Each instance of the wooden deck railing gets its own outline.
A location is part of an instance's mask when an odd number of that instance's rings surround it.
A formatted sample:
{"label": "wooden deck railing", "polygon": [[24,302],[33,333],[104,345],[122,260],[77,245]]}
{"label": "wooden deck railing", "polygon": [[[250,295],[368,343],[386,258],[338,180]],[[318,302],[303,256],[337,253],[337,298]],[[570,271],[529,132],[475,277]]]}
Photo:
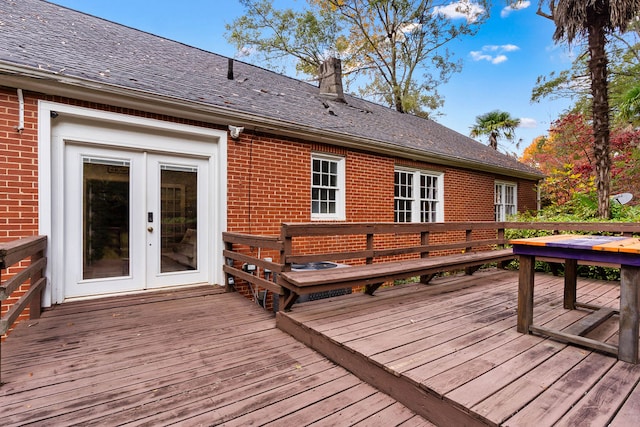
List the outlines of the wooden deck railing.
{"label": "wooden deck railing", "polygon": [[[284,270],[289,271],[291,263],[304,263],[331,260],[336,261],[362,259],[368,264],[385,257],[396,257],[405,255],[418,254],[423,258],[436,253],[470,251],[484,248],[501,247],[507,243],[504,232],[504,224],[493,222],[450,222],[448,223],[385,223],[283,224],[280,237],[284,245],[283,258]],[[297,254],[294,238],[321,238],[330,236],[351,236],[360,237],[359,248],[355,250],[348,249],[336,252],[325,252],[313,254]]]}
{"label": "wooden deck railing", "polygon": [[[233,287],[235,280],[240,279],[251,285],[256,297],[259,288],[281,295],[283,290],[275,281],[276,275],[282,272],[283,265],[278,261],[282,258],[283,244],[277,236],[261,236],[226,232],[222,234],[225,247],[223,254],[226,260],[223,270],[225,274],[227,287]],[[255,267],[255,271],[248,271],[246,266]]]}
{"label": "wooden deck railing", "polygon": [[[422,257],[503,247],[508,244],[505,230],[543,230],[553,233],[569,232],[608,233],[628,236],[640,234],[640,223],[593,223],[523,222],[449,222],[440,223],[282,223],[280,236],[261,236],[233,233],[222,233],[225,246],[224,256],[227,261],[224,267],[228,285],[238,279],[248,282],[256,289],[261,288],[279,295],[284,294],[276,278],[282,272],[291,271],[292,265],[324,261],[343,262],[350,264],[367,264],[406,257]],[[256,271],[246,271],[243,266],[255,266]]]}
{"label": "wooden deck railing", "polygon": [[[29,290],[17,299],[0,319],[0,335],[4,335],[14,323],[28,305],[31,319],[38,318],[41,312],[41,295],[46,283],[44,272],[47,260],[45,256],[47,241],[47,236],[34,236],[7,243],[0,244],[0,301],[4,302],[29,279],[30,283]],[[1,272],[28,258],[30,262],[29,266],[3,281]]]}

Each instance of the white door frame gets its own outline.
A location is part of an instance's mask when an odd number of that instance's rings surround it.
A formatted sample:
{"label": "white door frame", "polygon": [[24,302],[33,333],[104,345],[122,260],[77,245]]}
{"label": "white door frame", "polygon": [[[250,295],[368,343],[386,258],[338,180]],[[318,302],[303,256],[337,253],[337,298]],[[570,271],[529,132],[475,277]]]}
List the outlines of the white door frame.
{"label": "white door frame", "polygon": [[[222,267],[223,263],[221,233],[226,230],[227,194],[227,133],[223,131],[73,106],[46,101],[38,101],[38,160],[39,234],[48,236],[47,256],[49,261],[46,270],[47,284],[43,297],[43,307],[64,301],[64,265],[62,261],[64,254],[64,199],[64,153],[65,141],[78,141],[98,147],[106,147],[162,153],[178,152],[190,156],[207,159],[209,164],[209,230],[208,243],[210,256],[209,283],[224,285]],[[180,140],[180,145],[176,148],[176,140]],[[129,138],[135,134],[138,138]]]}

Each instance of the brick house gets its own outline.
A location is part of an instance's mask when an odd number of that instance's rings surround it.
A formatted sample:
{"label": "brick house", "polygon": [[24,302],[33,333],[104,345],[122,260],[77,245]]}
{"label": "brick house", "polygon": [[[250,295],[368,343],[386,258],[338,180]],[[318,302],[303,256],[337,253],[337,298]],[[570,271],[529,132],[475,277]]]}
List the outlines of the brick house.
{"label": "brick house", "polygon": [[357,222],[502,220],[510,213],[536,209],[536,186],[540,173],[465,136],[429,120],[405,114],[341,93],[339,70],[329,65],[321,87],[39,0],[0,1],[2,37],[0,41],[0,242],[38,234],[49,236],[45,306],[71,299],[197,283],[223,284],[221,233],[226,230],[254,234],[277,234],[282,222],[338,221]]}

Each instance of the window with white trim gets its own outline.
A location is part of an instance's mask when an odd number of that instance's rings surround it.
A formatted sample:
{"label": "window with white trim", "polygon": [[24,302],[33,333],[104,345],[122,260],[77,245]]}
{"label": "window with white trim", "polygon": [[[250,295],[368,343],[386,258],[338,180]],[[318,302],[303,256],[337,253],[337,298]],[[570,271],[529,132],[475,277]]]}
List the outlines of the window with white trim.
{"label": "window with white trim", "polygon": [[517,186],[515,183],[505,182],[501,182],[495,181],[495,221],[506,221],[508,217],[517,214]]}
{"label": "window with white trim", "polygon": [[312,154],[311,205],[311,218],[319,220],[345,220],[345,185],[344,158],[318,154]]}
{"label": "window with white trim", "polygon": [[443,174],[407,169],[396,169],[394,181],[394,222],[442,222],[444,219],[443,196]]}

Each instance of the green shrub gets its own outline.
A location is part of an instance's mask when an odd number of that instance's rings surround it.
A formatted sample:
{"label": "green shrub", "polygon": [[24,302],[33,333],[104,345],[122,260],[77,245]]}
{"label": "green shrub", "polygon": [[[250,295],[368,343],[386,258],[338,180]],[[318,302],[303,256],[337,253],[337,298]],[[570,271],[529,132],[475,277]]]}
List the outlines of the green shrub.
{"label": "green shrub", "polygon": [[[597,199],[595,194],[579,194],[575,193],[570,202],[562,205],[550,205],[536,213],[529,212],[520,214],[514,217],[511,221],[524,222],[640,222],[640,205],[622,205],[614,201],[611,202],[611,220],[605,221],[597,217]],[[585,277],[604,280],[620,280],[620,269],[595,266],[579,266],[578,273],[581,277]],[[545,236],[553,233],[549,230],[521,230],[509,229],[504,232],[507,239],[527,238]],[[563,275],[564,271],[563,265],[550,265],[545,262],[536,261],[536,271]],[[517,269],[517,263],[513,263],[508,267]]]}

